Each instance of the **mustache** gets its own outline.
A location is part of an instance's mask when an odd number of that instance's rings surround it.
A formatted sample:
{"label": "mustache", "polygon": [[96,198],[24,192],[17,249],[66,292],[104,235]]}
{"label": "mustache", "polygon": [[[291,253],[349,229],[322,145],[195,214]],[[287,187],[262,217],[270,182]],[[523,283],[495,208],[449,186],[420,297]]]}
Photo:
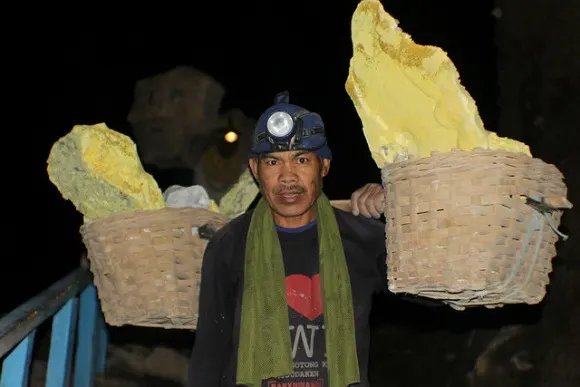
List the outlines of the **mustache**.
{"label": "mustache", "polygon": [[294,192],[299,193],[301,194],[306,192],[306,190],[304,187],[297,185],[290,185],[288,186],[282,186],[277,188],[272,192],[277,195],[278,195],[282,193],[283,192]]}

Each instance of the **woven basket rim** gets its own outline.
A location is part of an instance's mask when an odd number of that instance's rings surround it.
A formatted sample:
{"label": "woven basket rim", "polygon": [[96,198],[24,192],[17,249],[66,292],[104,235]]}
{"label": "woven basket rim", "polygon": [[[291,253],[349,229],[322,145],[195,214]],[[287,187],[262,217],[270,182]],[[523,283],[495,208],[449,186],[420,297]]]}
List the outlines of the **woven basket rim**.
{"label": "woven basket rim", "polygon": [[459,154],[468,154],[479,155],[483,154],[510,155],[512,156],[545,161],[541,159],[522,152],[517,152],[500,149],[488,149],[477,147],[471,150],[467,150],[456,148],[454,148],[448,151],[433,151],[427,156],[418,158],[414,158],[406,160],[402,160],[387,164],[382,169],[389,168],[394,166],[398,167],[426,163],[431,163],[431,160],[436,158],[457,156]]}
{"label": "woven basket rim", "polygon": [[211,215],[211,216],[220,220],[224,223],[231,221],[232,220],[221,214],[207,209],[197,208],[171,208],[167,207],[162,209],[147,210],[125,211],[114,214],[108,217],[93,220],[84,224],[80,227],[81,231],[88,229],[95,225],[107,223],[108,224],[117,224],[129,221],[133,221],[136,219],[146,219],[150,217],[157,217],[161,214],[167,216],[180,216],[185,215],[194,216],[200,213],[205,213]]}

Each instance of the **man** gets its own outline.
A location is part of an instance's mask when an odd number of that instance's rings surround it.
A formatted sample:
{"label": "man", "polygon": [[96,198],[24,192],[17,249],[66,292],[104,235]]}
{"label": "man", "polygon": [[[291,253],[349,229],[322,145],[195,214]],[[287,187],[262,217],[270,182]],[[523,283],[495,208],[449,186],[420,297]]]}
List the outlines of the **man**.
{"label": "man", "polygon": [[322,180],[328,174],[332,155],[326,141],[324,125],[319,115],[289,103],[288,93],[280,93],[275,100],[275,104],[263,113],[256,126],[249,162],[252,173],[260,185],[262,196],[255,209],[230,222],[215,235],[207,246],[202,271],[198,324],[195,344],[191,359],[188,386],[193,387],[246,386],[301,386],[322,387],[369,386],[367,375],[369,350],[369,316],[373,296],[383,288],[386,281],[384,224],[364,217],[379,217],[384,203],[380,186],[369,184],[353,194],[352,202],[355,215],[333,208],[322,190]]}

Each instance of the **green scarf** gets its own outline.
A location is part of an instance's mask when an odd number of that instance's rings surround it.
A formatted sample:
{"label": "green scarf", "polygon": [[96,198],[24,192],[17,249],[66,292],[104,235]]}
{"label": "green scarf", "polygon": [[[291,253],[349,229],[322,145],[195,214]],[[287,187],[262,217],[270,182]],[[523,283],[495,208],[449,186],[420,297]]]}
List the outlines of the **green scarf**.
{"label": "green scarf", "polygon": [[[253,213],[246,243],[243,294],[237,368],[237,384],[258,387],[264,379],[292,374],[293,370],[285,280],[285,273],[281,248],[270,208],[267,202],[262,197]],[[330,387],[343,387],[360,382],[355,336],[353,306],[349,274],[346,262],[341,238],[332,205],[325,195],[321,194],[316,203],[318,230],[320,269],[325,325],[326,353]]]}

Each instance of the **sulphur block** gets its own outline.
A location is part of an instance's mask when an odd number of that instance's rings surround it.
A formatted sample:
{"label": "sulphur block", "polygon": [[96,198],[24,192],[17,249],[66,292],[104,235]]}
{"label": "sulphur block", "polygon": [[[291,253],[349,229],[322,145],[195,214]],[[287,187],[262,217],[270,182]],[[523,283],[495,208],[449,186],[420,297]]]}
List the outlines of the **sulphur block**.
{"label": "sulphur block", "polygon": [[353,50],[346,86],[347,92],[354,104],[363,125],[363,130],[373,158],[379,168],[396,161],[427,157],[434,151],[445,152],[455,148],[470,150],[476,147],[487,149],[502,149],[530,154],[528,146],[512,139],[501,138],[485,129],[474,100],[461,84],[458,71],[448,56],[441,48],[416,44],[411,37],[399,28],[398,21],[386,12],[379,0],[363,0],[358,5],[352,18],[351,27]]}
{"label": "sulphur block", "polygon": [[259,188],[255,182],[250,169],[248,167],[240,176],[238,180],[222,198],[219,203],[219,212],[229,218],[232,219],[244,213],[248,209],[259,193]]}
{"label": "sulphur block", "polygon": [[138,156],[136,146],[129,137],[108,128],[105,123],[93,125],[76,125],[70,132],[55,143],[50,152],[47,169],[50,181],[56,186],[64,198],[71,201],[85,217],[85,221],[100,219],[121,212],[140,210],[150,210],[164,208],[165,204],[162,193],[153,177],[145,172]]}
{"label": "sulphur block", "polygon": [[527,154],[531,157],[529,146],[522,142],[511,139],[504,137],[499,137],[495,132],[489,132],[488,139],[489,149],[501,149],[512,152],[519,153],[523,153]]}
{"label": "sulphur block", "polygon": [[219,207],[215,201],[214,200],[210,200],[209,206],[209,210],[218,213],[220,213],[220,211]]}

